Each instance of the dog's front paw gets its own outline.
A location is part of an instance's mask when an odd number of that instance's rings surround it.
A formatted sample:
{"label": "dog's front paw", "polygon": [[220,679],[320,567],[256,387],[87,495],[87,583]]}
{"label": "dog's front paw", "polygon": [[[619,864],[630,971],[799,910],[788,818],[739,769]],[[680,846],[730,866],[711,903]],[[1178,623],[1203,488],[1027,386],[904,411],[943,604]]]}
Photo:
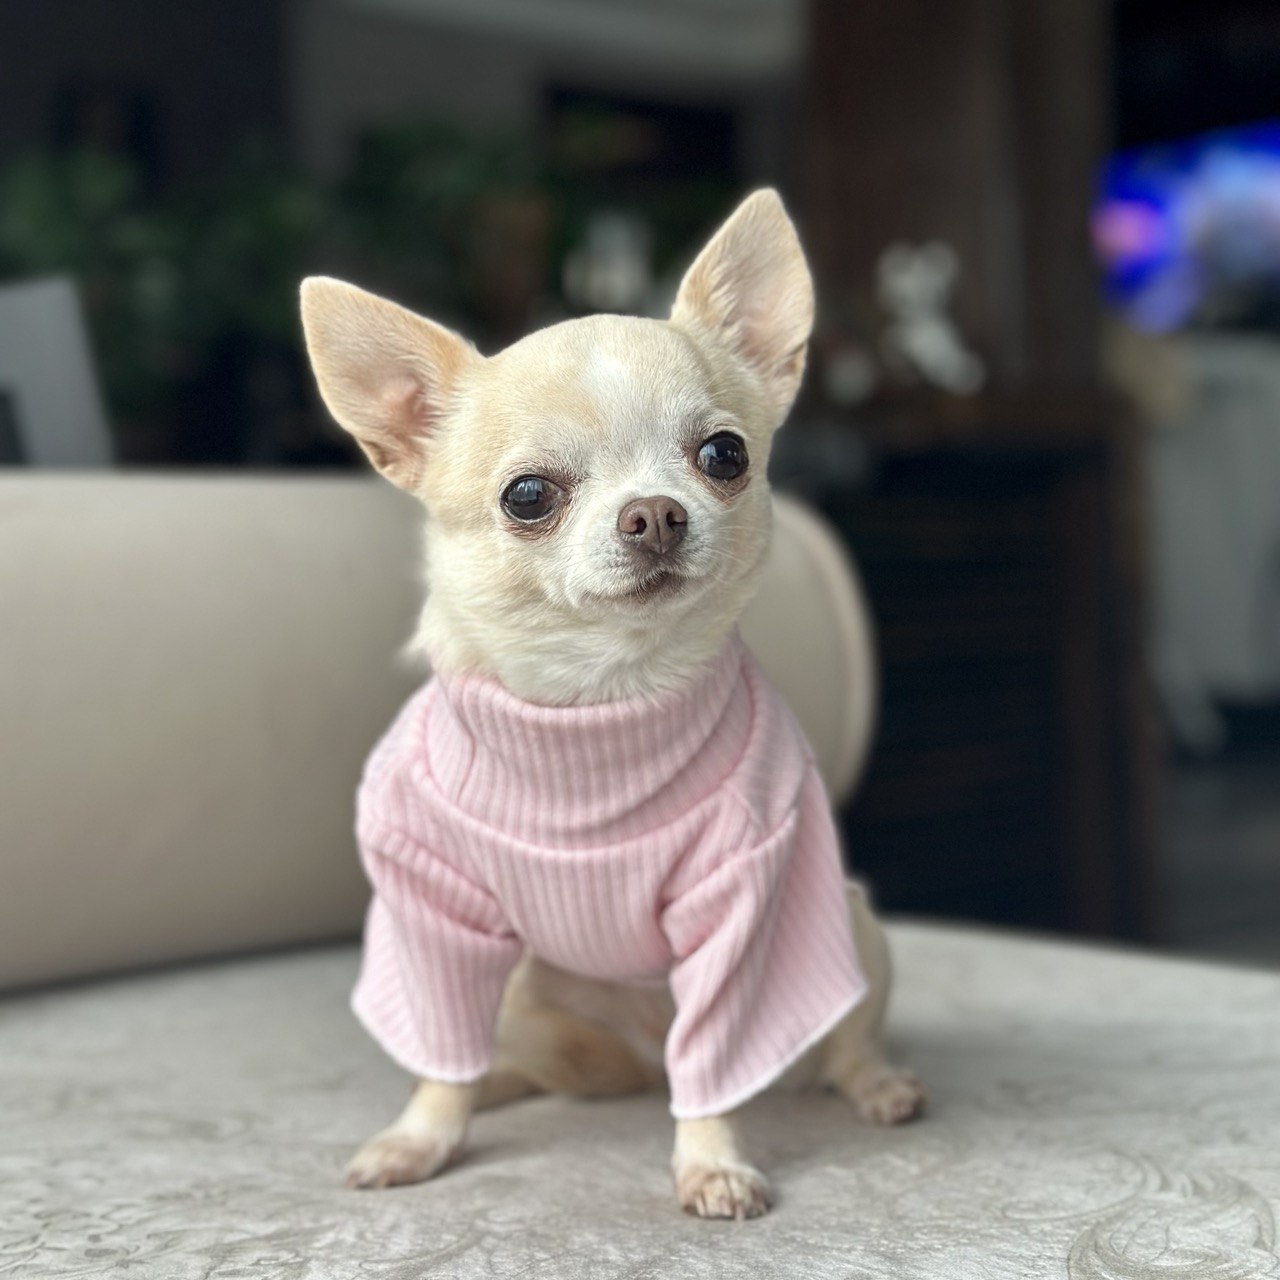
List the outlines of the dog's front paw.
{"label": "dog's front paw", "polygon": [[392,1129],[379,1134],[361,1147],[346,1167],[345,1186],[351,1189],[378,1189],[421,1182],[428,1179],[445,1167],[457,1152],[457,1145],[419,1133],[410,1133]]}
{"label": "dog's front paw", "polygon": [[858,1080],[850,1091],[851,1098],[861,1118],[876,1124],[893,1125],[906,1122],[919,1116],[924,1111],[927,1094],[922,1082],[910,1071],[885,1067]]}
{"label": "dog's front paw", "polygon": [[676,1180],[679,1202],[686,1212],[704,1218],[743,1220],[760,1217],[767,1212],[771,1201],[769,1185],[763,1174],[748,1164],[718,1162],[713,1164],[692,1164],[676,1170]]}

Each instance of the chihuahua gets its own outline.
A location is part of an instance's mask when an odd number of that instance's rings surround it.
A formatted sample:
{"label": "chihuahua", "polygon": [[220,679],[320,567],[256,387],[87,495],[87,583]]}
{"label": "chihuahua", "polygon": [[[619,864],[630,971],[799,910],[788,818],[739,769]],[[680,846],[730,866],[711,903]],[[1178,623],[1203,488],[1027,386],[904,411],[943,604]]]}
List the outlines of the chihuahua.
{"label": "chihuahua", "polygon": [[776,193],[763,189],[746,198],[688,269],[668,320],[601,315],[553,324],[487,359],[454,332],[339,280],[312,277],[302,284],[302,320],[322,399],[385,477],[420,498],[426,510],[426,601],[416,642],[436,673],[372,755],[361,790],[358,836],[374,892],[355,1011],[385,1049],[420,1079],[402,1116],[355,1153],[347,1185],[367,1189],[423,1181],[459,1153],[472,1111],[542,1092],[613,1096],[669,1084],[677,1129],[672,1166],[680,1205],[700,1217],[751,1219],[769,1208],[770,1187],[748,1157],[733,1113],[749,1096],[774,1083],[834,1087],[867,1119],[889,1125],[918,1115],[925,1095],[917,1078],[888,1064],[880,1038],[890,979],[886,940],[859,886],[844,886],[830,811],[800,731],[736,637],[736,622],[758,584],[771,530],[768,451],[801,383],[813,315],[812,282],[795,230]]}

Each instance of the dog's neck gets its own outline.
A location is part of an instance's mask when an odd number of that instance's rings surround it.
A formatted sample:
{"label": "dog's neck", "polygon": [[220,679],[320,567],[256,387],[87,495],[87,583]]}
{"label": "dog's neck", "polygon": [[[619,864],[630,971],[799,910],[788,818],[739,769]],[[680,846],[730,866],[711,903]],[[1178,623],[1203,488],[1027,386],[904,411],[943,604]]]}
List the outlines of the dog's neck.
{"label": "dog's neck", "polygon": [[473,617],[464,602],[429,592],[414,646],[429,659],[434,670],[445,673],[491,676],[524,701],[545,705],[586,705],[638,698],[656,698],[684,687],[725,649],[750,590],[745,584],[741,600],[725,601],[713,617],[698,607],[655,624],[623,626],[616,620],[595,624],[543,614],[526,620],[517,612],[496,627],[491,620]]}

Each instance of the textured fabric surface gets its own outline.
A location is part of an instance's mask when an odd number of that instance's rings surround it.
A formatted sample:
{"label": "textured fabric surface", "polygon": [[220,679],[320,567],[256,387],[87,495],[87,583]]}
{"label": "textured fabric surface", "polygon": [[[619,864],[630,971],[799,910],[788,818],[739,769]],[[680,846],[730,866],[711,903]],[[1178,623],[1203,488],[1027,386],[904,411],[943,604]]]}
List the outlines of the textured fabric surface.
{"label": "textured fabric surface", "polygon": [[541,1098],[478,1117],[467,1158],[432,1184],[383,1192],[343,1192],[340,1171],[351,1150],[403,1105],[407,1082],[355,1025],[344,1004],[358,960],[354,948],[288,955],[27,997],[0,1005],[0,1275],[32,1280],[127,1276],[161,1280],[479,1278],[749,1280],[783,1276],[822,1280],[1039,1280],[1248,1280],[1280,1274],[1273,1217],[1280,1202],[1280,977],[942,928],[900,925],[891,931],[900,977],[890,1036],[898,1056],[921,1070],[931,1089],[931,1114],[900,1131],[865,1127],[838,1098],[765,1096],[748,1109],[749,1134],[780,1196],[774,1212],[754,1224],[706,1223],[680,1214],[667,1174],[671,1125],[659,1096],[593,1103]]}
{"label": "textured fabric surface", "polygon": [[866,989],[852,943],[838,843],[826,795],[799,725],[736,635],[690,686],[659,698],[574,707],[533,706],[486,678],[435,678],[412,699],[373,753],[360,790],[358,829],[363,861],[375,889],[354,1009],[393,1059],[418,1075],[456,1082],[479,1079],[491,1065],[494,1022],[507,978],[526,947],[538,958],[580,976],[623,982],[669,981],[676,1009],[665,1052],[673,1113],[684,1118],[720,1114],[761,1091],[854,1005]]}

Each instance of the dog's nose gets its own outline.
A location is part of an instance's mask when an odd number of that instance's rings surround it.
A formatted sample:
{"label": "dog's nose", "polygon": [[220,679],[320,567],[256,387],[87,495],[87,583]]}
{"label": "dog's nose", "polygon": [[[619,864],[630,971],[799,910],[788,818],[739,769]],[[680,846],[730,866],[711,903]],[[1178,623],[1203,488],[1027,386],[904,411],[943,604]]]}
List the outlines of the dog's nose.
{"label": "dog's nose", "polygon": [[683,539],[687,530],[687,513],[680,503],[668,496],[653,496],[633,500],[623,507],[618,518],[618,529],[626,541],[655,554],[666,554],[675,548]]}

